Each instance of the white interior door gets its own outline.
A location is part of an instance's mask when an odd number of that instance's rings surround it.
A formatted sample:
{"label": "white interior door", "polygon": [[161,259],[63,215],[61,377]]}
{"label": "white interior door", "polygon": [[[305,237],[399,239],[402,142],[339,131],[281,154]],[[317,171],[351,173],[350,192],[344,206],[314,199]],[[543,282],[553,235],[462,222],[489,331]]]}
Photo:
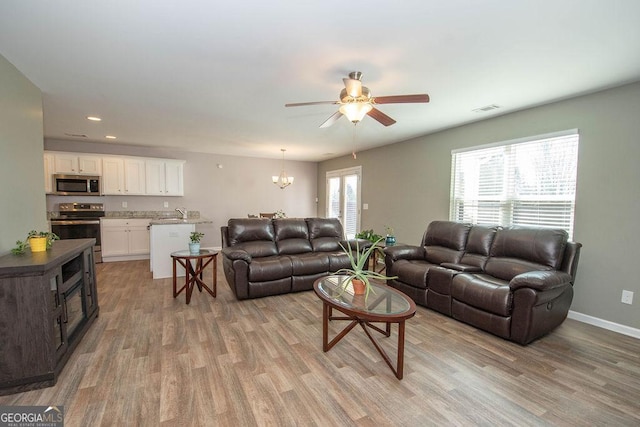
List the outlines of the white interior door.
{"label": "white interior door", "polygon": [[339,218],[343,226],[345,234],[347,238],[354,238],[360,228],[361,168],[359,165],[358,167],[327,172],[326,179],[327,209],[326,216],[330,218]]}

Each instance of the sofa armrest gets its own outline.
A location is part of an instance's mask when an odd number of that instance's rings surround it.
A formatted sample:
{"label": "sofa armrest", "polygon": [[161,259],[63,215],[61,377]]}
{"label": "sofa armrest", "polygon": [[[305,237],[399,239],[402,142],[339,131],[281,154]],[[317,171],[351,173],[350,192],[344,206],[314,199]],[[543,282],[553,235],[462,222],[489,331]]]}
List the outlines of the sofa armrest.
{"label": "sofa armrest", "polygon": [[386,256],[391,258],[391,260],[396,261],[401,259],[414,260],[421,260],[425,259],[426,251],[424,247],[420,246],[410,246],[407,245],[403,246],[390,246],[385,248],[384,252]]}
{"label": "sofa armrest", "polygon": [[532,271],[520,274],[516,276],[510,281],[509,286],[512,291],[523,288],[530,288],[537,291],[545,291],[550,290],[568,285],[571,285],[571,277],[568,273],[552,270],[550,271]]}
{"label": "sofa armrest", "polygon": [[242,260],[248,263],[251,263],[252,258],[250,254],[246,251],[239,249],[231,247],[227,247],[222,249],[222,255],[231,260]]}
{"label": "sofa armrest", "polygon": [[482,270],[480,267],[463,264],[451,263],[443,263],[439,266],[446,268],[462,272],[467,272],[471,273],[476,272],[481,272]]}

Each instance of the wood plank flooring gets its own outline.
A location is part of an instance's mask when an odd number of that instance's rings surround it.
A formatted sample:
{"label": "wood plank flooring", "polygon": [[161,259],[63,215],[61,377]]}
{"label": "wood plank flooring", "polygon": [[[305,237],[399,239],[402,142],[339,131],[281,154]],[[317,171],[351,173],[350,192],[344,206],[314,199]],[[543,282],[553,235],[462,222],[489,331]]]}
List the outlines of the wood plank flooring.
{"label": "wood plank flooring", "polygon": [[[322,304],[313,291],[237,302],[218,268],[218,298],[195,291],[190,305],[186,305],[184,293],[173,299],[170,279],[152,280],[147,261],[98,264],[99,317],[72,356],[55,387],[0,397],[0,405],[64,405],[66,426],[399,426],[452,425],[531,426],[640,425],[640,340],[569,320],[553,333],[523,348],[421,307],[406,325],[404,380],[398,381],[360,329],[355,329],[328,353],[322,353]],[[390,354],[394,354],[398,329],[394,325],[392,336],[380,340]],[[329,329],[335,334],[344,324],[332,322]]]}

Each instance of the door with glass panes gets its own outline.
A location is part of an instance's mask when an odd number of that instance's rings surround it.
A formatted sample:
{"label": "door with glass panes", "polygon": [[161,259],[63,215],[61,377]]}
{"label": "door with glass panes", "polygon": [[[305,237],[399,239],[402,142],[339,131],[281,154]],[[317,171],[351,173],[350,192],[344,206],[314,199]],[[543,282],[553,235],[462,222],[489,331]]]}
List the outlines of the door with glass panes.
{"label": "door with glass panes", "polygon": [[344,169],[327,172],[326,177],[327,210],[326,215],[329,218],[339,218],[343,226],[346,238],[354,238],[360,227],[360,209],[361,167]]}

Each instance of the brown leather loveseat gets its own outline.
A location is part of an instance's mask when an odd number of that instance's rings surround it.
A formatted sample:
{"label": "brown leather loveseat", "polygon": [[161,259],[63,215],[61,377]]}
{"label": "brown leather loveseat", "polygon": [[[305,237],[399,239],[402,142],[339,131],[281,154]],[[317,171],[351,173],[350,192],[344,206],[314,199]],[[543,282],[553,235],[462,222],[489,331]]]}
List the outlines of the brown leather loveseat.
{"label": "brown leather loveseat", "polygon": [[474,225],[445,221],[433,221],[428,227],[419,246],[399,246],[385,248],[386,275],[398,277],[387,283],[407,294],[417,303],[506,339],[522,344],[527,344],[552,330],[563,322],[567,315],[573,296],[573,287],[581,244],[569,241],[565,230],[511,227],[507,228]]}
{"label": "brown leather loveseat", "polygon": [[[256,219],[241,218],[229,220],[227,226],[221,227],[223,248],[221,252],[225,277],[238,300],[300,291],[312,289],[315,280],[343,268],[350,268],[350,260],[339,245],[355,247],[355,241],[348,242],[343,239],[343,229],[339,220],[334,218],[316,218],[298,219],[294,218],[276,219]],[[368,241],[358,240],[360,251],[370,245]]]}

